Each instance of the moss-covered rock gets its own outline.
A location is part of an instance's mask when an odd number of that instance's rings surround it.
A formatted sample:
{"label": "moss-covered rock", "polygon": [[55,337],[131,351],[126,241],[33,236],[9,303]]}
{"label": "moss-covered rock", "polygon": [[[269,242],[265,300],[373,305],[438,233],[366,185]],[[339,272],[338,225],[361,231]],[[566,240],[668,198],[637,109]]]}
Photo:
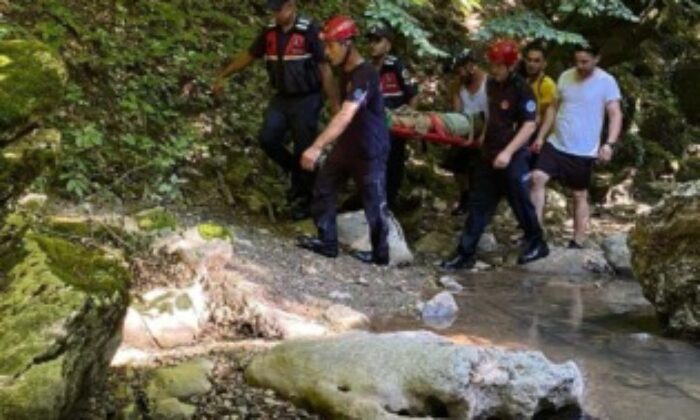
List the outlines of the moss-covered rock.
{"label": "moss-covered rock", "polygon": [[647,215],[639,219],[630,235],[629,244],[631,252],[633,270],[643,289],[644,295],[654,306],[662,322],[666,324],[671,332],[700,336],[700,246],[700,180],[681,185]]}
{"label": "moss-covered rock", "polygon": [[51,167],[56,160],[57,154],[60,148],[61,137],[60,132],[53,130],[36,130],[0,150],[0,206],[4,205],[7,201],[23,192],[26,187],[47,168]]}
{"label": "moss-covered rock", "polygon": [[193,418],[196,407],[185,402],[192,399],[207,394],[213,386],[209,380],[214,364],[209,359],[194,359],[178,365],[161,368],[150,373],[150,377],[145,389],[147,409],[153,419],[173,420],[178,419],[186,420]]}
{"label": "moss-covered rock", "polygon": [[77,400],[96,378],[101,378],[116,347],[119,325],[126,311],[129,275],[122,262],[104,254],[61,239],[31,232],[24,226],[25,232],[11,241],[13,253],[0,255],[0,263],[6,276],[0,286],[0,419],[50,419],[67,418]]}
{"label": "moss-covered rock", "polygon": [[65,67],[60,58],[47,46],[37,41],[27,40],[0,40],[0,142],[13,134],[17,128],[23,126],[55,108],[62,98],[67,75]]}
{"label": "moss-covered rock", "polygon": [[229,229],[220,225],[213,223],[204,223],[197,226],[199,234],[202,238],[207,240],[220,239],[230,239],[232,235]]}
{"label": "moss-covered rock", "polygon": [[155,231],[169,229],[173,229],[177,227],[177,220],[174,215],[173,215],[161,207],[145,210],[140,212],[134,216],[139,228],[145,231]]}

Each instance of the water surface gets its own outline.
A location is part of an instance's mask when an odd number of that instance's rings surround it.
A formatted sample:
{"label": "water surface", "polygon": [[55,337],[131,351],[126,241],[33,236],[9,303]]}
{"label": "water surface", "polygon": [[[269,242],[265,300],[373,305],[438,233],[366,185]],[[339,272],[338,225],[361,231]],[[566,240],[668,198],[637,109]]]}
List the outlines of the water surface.
{"label": "water surface", "polygon": [[[609,282],[593,278],[548,278],[519,273],[464,274],[456,279],[466,288],[456,296],[461,311],[452,325],[437,332],[441,334],[479,336],[499,345],[523,346],[543,351],[552,361],[574,360],[584,373],[586,386],[585,411],[596,418],[628,420],[700,419],[700,344],[665,338],[655,318],[653,309],[642,297],[640,288],[635,282],[618,280]],[[378,331],[425,328],[421,322],[412,317],[393,317],[376,320],[374,328]]]}

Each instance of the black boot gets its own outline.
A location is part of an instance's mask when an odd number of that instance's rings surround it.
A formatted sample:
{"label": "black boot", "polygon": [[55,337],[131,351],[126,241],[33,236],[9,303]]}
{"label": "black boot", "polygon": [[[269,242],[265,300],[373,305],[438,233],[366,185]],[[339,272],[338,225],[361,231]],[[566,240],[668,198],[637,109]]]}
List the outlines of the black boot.
{"label": "black boot", "polygon": [[549,248],[547,244],[544,240],[539,239],[539,240],[532,241],[518,259],[518,264],[523,265],[544,258],[548,256],[550,252]]}
{"label": "black boot", "polygon": [[323,242],[319,239],[314,237],[302,236],[297,239],[297,246],[301,248],[309,250],[325,257],[332,258],[336,258],[338,254],[338,250],[336,246],[329,245]]}
{"label": "black boot", "polygon": [[351,253],[351,256],[364,263],[368,264],[372,264],[382,266],[387,266],[389,263],[389,257],[375,257],[371,251],[355,251]]}
{"label": "black boot", "polygon": [[466,269],[470,269],[474,267],[476,263],[474,256],[466,256],[460,253],[458,253],[447,260],[443,261],[440,265],[440,269],[444,271],[452,271]]}

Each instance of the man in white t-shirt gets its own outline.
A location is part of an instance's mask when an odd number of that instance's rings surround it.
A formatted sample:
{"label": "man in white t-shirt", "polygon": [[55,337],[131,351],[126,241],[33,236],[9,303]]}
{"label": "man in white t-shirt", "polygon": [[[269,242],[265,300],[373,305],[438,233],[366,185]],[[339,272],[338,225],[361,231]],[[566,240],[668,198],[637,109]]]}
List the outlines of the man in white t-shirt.
{"label": "man in white t-shirt", "polygon": [[[545,198],[545,188],[548,181],[553,178],[574,191],[574,236],[569,244],[569,248],[582,248],[586,237],[589,214],[588,191],[593,166],[596,161],[606,163],[611,160],[615,144],[620,134],[622,125],[621,96],[618,85],[613,76],[598,67],[600,57],[597,49],[590,46],[578,46],[575,52],[575,67],[565,71],[560,77],[558,83],[558,97],[555,102],[557,109],[556,118],[550,113],[543,123],[542,128],[546,134],[554,125],[554,129],[544,146],[541,140],[533,146],[537,150],[541,149],[540,157],[532,176],[532,186],[531,197],[541,223]],[[601,144],[601,135],[606,113],[608,117],[607,139]]]}

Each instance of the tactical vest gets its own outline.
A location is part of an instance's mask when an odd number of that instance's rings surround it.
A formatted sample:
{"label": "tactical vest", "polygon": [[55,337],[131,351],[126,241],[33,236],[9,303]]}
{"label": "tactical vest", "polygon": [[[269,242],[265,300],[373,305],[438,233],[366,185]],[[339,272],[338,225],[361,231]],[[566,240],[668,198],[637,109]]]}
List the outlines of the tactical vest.
{"label": "tactical vest", "polygon": [[[381,88],[386,108],[394,109],[406,104],[408,102],[401,84],[399,80],[407,75],[401,75],[397,63],[397,58],[393,56],[387,56],[384,61],[380,70],[380,78]],[[403,83],[409,83],[406,79]]]}
{"label": "tactical vest", "polygon": [[313,56],[311,47],[307,41],[307,35],[311,22],[308,18],[298,17],[294,26],[288,34],[286,45],[278,45],[278,26],[270,26],[265,34],[266,48],[264,57],[268,74],[272,85],[281,94],[287,96],[297,96],[319,92],[321,88],[321,78],[318,64]]}

